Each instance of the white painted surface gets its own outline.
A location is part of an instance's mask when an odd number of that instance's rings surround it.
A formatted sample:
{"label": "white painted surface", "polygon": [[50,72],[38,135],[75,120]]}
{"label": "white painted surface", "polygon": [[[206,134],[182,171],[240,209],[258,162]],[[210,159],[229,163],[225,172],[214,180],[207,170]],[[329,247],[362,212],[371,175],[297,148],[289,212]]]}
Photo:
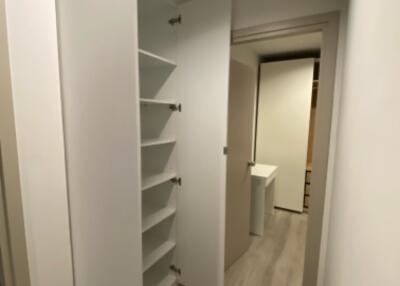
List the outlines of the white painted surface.
{"label": "white painted surface", "polygon": [[143,272],[146,272],[148,270],[158,262],[166,255],[170,252],[176,247],[176,243],[174,242],[162,239],[158,239],[157,237],[153,237],[153,240],[149,239],[147,239],[143,240]]}
{"label": "white painted surface", "polygon": [[146,190],[161,184],[169,181],[177,177],[177,173],[174,171],[168,171],[170,172],[166,172],[147,177],[142,180],[142,191]]}
{"label": "white painted surface", "polygon": [[291,53],[295,52],[310,51],[317,51],[321,49],[322,41],[322,32],[317,32],[315,33],[311,33],[291,36],[279,38],[274,38],[266,40],[260,41],[251,42],[246,44],[238,45],[237,47],[250,50],[258,56],[268,56],[278,54]]}
{"label": "white painted surface", "polygon": [[254,70],[249,66],[231,59],[230,64],[229,93],[228,118],[228,143],[226,184],[226,211],[225,234],[225,269],[227,269],[247,251],[251,243],[250,233],[251,187],[251,178],[249,162],[253,160],[252,156],[253,144],[252,138],[254,125],[253,118],[254,107],[256,99],[256,87],[253,80],[257,77]]}
{"label": "white painted surface", "polygon": [[246,45],[235,45],[231,47],[231,58],[239,62],[249,66],[253,68],[256,72],[258,69],[259,60],[257,52],[251,47]]}
{"label": "white painted surface", "polygon": [[17,142],[24,213],[30,273],[32,286],[72,286],[72,269],[65,167],[63,134],[61,108],[55,5],[55,1],[12,1],[6,0],[6,5],[12,85],[14,104]]}
{"label": "white painted surface", "polygon": [[177,30],[180,25],[169,25],[167,20],[177,16],[177,5],[171,5],[171,2],[177,2],[173,0],[160,1],[156,0],[138,0],[138,6],[139,16],[138,20],[139,28],[139,44],[141,49],[148,51],[168,59],[176,61],[178,52],[177,45]]}
{"label": "white painted surface", "polygon": [[175,105],[177,104],[176,101],[172,100],[165,100],[151,99],[141,98],[140,101],[142,104],[147,105],[164,105],[168,106],[171,105]]}
{"label": "white painted surface", "polygon": [[177,93],[177,70],[178,60],[177,25],[169,25],[168,20],[177,15],[177,7],[167,1],[149,0],[138,0],[139,12],[139,43],[142,48],[157,54],[152,56],[153,60],[146,62],[144,57],[140,56],[140,87],[141,107],[140,111],[141,137],[143,142],[151,142],[157,138],[167,143],[168,139],[175,139],[174,144],[154,146],[142,149],[142,188],[143,192],[142,203],[143,252],[144,269],[148,269],[143,275],[144,285],[161,285],[175,281],[169,277],[171,265],[177,265],[175,251],[180,244],[176,245],[176,217],[179,213],[176,206],[176,198],[180,188],[178,184],[174,184],[169,181],[180,175],[177,169],[177,151],[180,142],[177,132],[177,122],[179,118],[179,112],[171,111],[171,106],[179,103]]}
{"label": "white painted surface", "polygon": [[291,19],[343,9],[347,6],[347,0],[303,0],[300,2],[292,0],[282,0],[278,1],[274,0],[233,0],[233,28],[236,29],[257,25]]}
{"label": "white painted surface", "polygon": [[[3,196],[5,196],[5,191],[3,188],[3,179],[0,175],[0,285],[6,284],[10,285],[14,283],[13,272],[10,247],[9,238],[9,233],[7,223],[8,223],[7,219],[7,215],[5,207],[6,206],[4,201]],[[0,169],[2,166],[0,164]]]}
{"label": "white painted surface", "polygon": [[274,181],[278,172],[278,166],[257,164],[251,169],[252,181],[251,213],[251,225],[250,232],[260,236],[264,235],[265,221],[266,216],[270,215],[274,213],[274,198],[275,188]]}
{"label": "white painted surface", "polygon": [[159,147],[165,145],[172,144],[176,143],[176,138],[172,137],[170,138],[165,138],[147,139],[142,139],[141,146],[143,148],[150,147],[154,147],[158,146]]}
{"label": "white painted surface", "polygon": [[168,59],[164,58],[152,53],[140,49],[139,51],[140,59],[139,58],[140,65],[140,69],[151,68],[160,68],[164,67],[169,68],[174,68],[176,65],[176,63]]}
{"label": "white painted surface", "polygon": [[400,99],[399,95],[400,41],[398,12],[400,8],[400,1],[392,0],[383,2],[375,1],[352,0],[349,17],[349,30],[344,78],[344,86],[339,125],[334,184],[328,246],[326,274],[324,286],[378,285],[399,286],[398,272],[400,265],[400,235],[398,207],[400,199],[398,174],[400,157],[400,136],[398,130]]}
{"label": "white painted surface", "polygon": [[256,163],[277,165],[280,169],[276,182],[275,206],[301,212],[303,211],[303,201],[309,125],[314,64],[314,59],[302,59],[286,61],[274,62],[261,64],[260,75],[260,86],[258,107]]}
{"label": "white painted surface", "polygon": [[[252,48],[245,45],[235,45],[231,47],[231,58],[252,68],[254,72],[252,73],[253,78],[252,79],[254,87],[254,98],[257,98],[258,83],[259,63],[259,56]],[[251,158],[254,158],[254,154],[255,128],[255,124],[253,124],[252,137],[252,153]],[[253,100],[253,123],[255,122],[256,116],[257,100]]]}
{"label": "white painted surface", "polygon": [[167,276],[156,286],[171,286],[176,285],[173,283],[176,283],[177,279],[175,275],[171,274]]}
{"label": "white painted surface", "polygon": [[182,268],[182,284],[194,286],[215,285],[222,286],[224,277],[224,246],[225,212],[226,158],[223,154],[223,148],[227,142],[227,119],[230,48],[230,0],[217,1],[205,0],[188,2],[179,7],[184,18],[179,28],[179,37],[180,41],[178,67],[179,77],[181,85],[179,89],[179,98],[182,103],[182,111],[179,115],[179,135],[178,140],[180,175],[182,176],[182,185],[178,200],[178,234],[177,249],[179,257],[179,264]]}
{"label": "white painted surface", "polygon": [[159,206],[147,205],[142,205],[143,213],[142,233],[143,232],[145,232],[162,222],[176,213],[176,209],[168,206],[160,208]]}
{"label": "white painted surface", "polygon": [[[19,286],[29,285],[30,281],[29,277],[28,262],[26,250],[25,231],[23,216],[17,149],[16,142],[14,112],[13,104],[9,58],[6,21],[5,1],[1,0],[0,3],[0,107],[0,253],[0,263],[2,267],[0,275],[0,284]],[[12,218],[12,224],[8,223],[9,218]]]}
{"label": "white painted surface", "polygon": [[97,286],[114,285],[123,286],[142,285],[141,222],[140,160],[139,156],[140,148],[138,65],[137,24],[137,12],[136,1],[125,0],[109,1],[93,1],[63,0],[58,2],[58,16],[59,24],[65,131],[71,213],[75,274],[75,286]]}
{"label": "white painted surface", "polygon": [[256,164],[251,170],[251,175],[255,177],[265,178],[266,180],[266,186],[265,184],[266,188],[276,176],[278,171],[278,166],[261,164]]}

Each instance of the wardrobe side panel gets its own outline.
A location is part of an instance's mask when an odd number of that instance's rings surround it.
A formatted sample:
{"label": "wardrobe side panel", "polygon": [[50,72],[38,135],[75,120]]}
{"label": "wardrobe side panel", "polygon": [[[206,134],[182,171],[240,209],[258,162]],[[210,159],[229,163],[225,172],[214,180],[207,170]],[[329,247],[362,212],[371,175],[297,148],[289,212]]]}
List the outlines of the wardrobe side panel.
{"label": "wardrobe side panel", "polygon": [[182,107],[179,120],[179,139],[178,143],[180,175],[182,179],[182,187],[179,192],[178,205],[178,238],[177,245],[179,266],[182,270],[181,282],[185,285],[198,286],[208,285],[212,286],[223,285],[224,273],[225,192],[226,186],[226,158],[222,151],[227,142],[227,121],[230,45],[231,4],[229,0],[215,1],[208,0],[204,1],[190,1],[181,5],[182,23],[179,28],[179,49],[178,70],[180,83],[179,87],[179,96]]}
{"label": "wardrobe side panel", "polygon": [[58,4],[59,36],[60,44],[62,85],[68,177],[70,200],[72,239],[76,286],[137,286],[142,284],[140,163],[139,120],[139,104],[137,24],[137,2],[130,0],[100,1],[60,0]]}

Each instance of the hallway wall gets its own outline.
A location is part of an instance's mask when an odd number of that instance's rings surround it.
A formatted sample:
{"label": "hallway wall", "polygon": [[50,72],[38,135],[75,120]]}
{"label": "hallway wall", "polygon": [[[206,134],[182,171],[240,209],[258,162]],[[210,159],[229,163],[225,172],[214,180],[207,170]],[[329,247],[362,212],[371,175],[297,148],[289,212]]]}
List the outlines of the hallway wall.
{"label": "hallway wall", "polygon": [[372,286],[379,285],[394,286],[399,285],[398,272],[400,268],[400,238],[399,217],[400,188],[399,184],[400,136],[398,125],[400,118],[399,108],[400,104],[399,87],[400,53],[400,20],[398,16],[400,5],[399,0],[381,1],[369,0],[352,0],[349,15],[349,29],[343,90],[339,126],[330,230],[329,235],[325,286],[351,286],[355,285]]}

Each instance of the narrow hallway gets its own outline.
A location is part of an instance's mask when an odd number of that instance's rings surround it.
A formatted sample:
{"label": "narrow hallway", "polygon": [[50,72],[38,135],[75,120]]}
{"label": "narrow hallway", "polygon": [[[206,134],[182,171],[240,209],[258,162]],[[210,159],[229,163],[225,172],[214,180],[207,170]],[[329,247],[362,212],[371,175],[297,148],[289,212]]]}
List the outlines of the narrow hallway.
{"label": "narrow hallway", "polygon": [[253,236],[251,246],[247,252],[226,271],[225,286],[301,286],[303,273],[304,258],[307,224],[307,214],[298,214],[280,210],[276,210],[275,214],[265,221],[265,233],[264,237]]}

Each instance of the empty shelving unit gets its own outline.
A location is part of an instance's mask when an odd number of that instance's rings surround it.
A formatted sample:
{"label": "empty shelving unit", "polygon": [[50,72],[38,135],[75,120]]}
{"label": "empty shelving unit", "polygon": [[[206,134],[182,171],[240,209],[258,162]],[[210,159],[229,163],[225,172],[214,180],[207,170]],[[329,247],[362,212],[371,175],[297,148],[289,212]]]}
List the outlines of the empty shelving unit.
{"label": "empty shelving unit", "polygon": [[170,269],[177,269],[175,252],[176,244],[176,195],[178,191],[180,182],[177,161],[177,148],[179,148],[178,128],[177,121],[181,106],[178,101],[177,62],[177,23],[168,23],[179,17],[176,4],[170,1],[150,0],[139,0],[139,59],[141,134],[142,185],[142,214],[143,276],[144,286],[155,286],[161,285],[170,286],[175,285],[178,273]]}

